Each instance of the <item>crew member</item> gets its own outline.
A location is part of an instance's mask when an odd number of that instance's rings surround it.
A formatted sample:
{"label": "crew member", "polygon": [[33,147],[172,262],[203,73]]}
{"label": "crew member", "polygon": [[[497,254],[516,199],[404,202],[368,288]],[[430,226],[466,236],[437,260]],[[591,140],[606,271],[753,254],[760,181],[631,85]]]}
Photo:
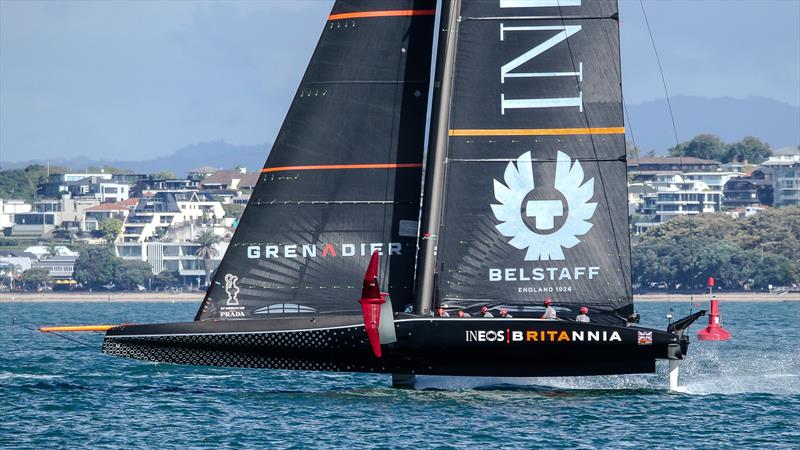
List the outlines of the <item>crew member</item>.
{"label": "crew member", "polygon": [[488,308],[487,306],[483,306],[480,311],[483,318],[490,318],[494,317],[492,313],[490,313]]}
{"label": "crew member", "polygon": [[500,317],[503,318],[512,318],[513,316],[509,314],[507,309],[505,308],[501,308],[499,314]]}
{"label": "crew member", "polygon": [[546,298],[544,301],[545,310],[540,319],[557,319],[557,315],[556,311],[552,306],[553,302],[551,298]]}
{"label": "crew member", "polygon": [[580,309],[580,314],[576,316],[576,321],[579,322],[584,322],[588,323],[590,322],[590,318],[588,314],[589,312],[588,307],[584,306],[583,305]]}
{"label": "crew member", "polygon": [[449,313],[446,313],[448,312],[443,309],[445,308],[439,307],[437,311],[438,318],[439,317],[444,317],[442,318],[450,317]]}
{"label": "crew member", "polygon": [[472,317],[471,316],[470,314],[463,311],[464,310],[459,310],[457,313],[457,317],[462,318]]}

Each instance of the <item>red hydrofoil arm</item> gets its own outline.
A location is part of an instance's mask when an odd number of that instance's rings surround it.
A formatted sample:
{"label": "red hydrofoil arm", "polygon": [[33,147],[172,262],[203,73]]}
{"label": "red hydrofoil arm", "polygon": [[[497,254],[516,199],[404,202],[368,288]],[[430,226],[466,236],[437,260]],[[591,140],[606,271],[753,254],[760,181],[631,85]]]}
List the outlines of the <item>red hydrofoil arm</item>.
{"label": "red hydrofoil arm", "polygon": [[375,356],[380,358],[382,355],[380,344],[380,339],[379,330],[381,307],[386,301],[383,294],[380,292],[378,280],[378,252],[377,250],[372,254],[363,282],[362,294],[359,302],[362,306],[362,310],[366,332]]}

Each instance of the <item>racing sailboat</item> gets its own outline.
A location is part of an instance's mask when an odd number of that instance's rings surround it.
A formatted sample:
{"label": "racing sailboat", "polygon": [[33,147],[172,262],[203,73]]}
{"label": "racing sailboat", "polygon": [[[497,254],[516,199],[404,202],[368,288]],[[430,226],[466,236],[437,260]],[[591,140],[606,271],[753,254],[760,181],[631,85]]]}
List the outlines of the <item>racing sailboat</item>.
{"label": "racing sailboat", "polygon": [[[106,329],[103,353],[151,361],[184,364],[395,374],[395,383],[411,384],[416,374],[491,376],[566,376],[654,372],[656,359],[669,359],[676,384],[677,364],[688,352],[686,329],[702,312],[672,323],[666,331],[639,327],[633,321],[630,255],[617,5],[615,1],[577,0],[417,0],[393,1],[339,0],[333,9],[230,245],[193,322],[112,326]],[[552,298],[559,319],[542,319],[545,298]],[[590,309],[591,323],[574,321],[582,306]]]}

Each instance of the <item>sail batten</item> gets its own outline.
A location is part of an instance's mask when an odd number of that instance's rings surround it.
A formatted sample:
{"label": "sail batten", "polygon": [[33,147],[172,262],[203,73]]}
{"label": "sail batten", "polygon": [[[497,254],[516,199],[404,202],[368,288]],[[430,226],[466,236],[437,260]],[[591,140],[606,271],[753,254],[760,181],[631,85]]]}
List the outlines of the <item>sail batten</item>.
{"label": "sail batten", "polygon": [[544,136],[567,135],[589,135],[612,134],[625,134],[625,127],[595,127],[573,128],[528,129],[450,129],[447,133],[451,136]]}
{"label": "sail batten", "polygon": [[436,11],[435,9],[409,9],[405,10],[384,10],[364,11],[344,13],[332,14],[328,17],[329,21],[348,19],[364,18],[387,17],[391,17],[414,16],[418,15],[422,16],[429,15],[427,16],[434,15]]}

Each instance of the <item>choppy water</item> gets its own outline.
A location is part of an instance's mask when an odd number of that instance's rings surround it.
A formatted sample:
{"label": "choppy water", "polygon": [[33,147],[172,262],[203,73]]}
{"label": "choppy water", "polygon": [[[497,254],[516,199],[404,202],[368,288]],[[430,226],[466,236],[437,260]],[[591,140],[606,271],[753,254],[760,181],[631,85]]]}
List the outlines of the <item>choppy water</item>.
{"label": "choppy water", "polygon": [[[170,366],[113,358],[100,354],[100,334],[75,336],[95,345],[96,351],[59,338],[11,326],[12,317],[34,325],[180,321],[192,319],[196,304],[0,304],[0,448],[83,447],[244,448],[321,447],[416,448],[420,447],[633,448],[800,448],[800,303],[723,304],[723,320],[735,339],[729,342],[693,343],[682,373],[682,393],[668,392],[665,365],[654,375],[576,378],[500,379],[429,377],[422,380],[423,390],[390,389],[388,376]],[[653,324],[662,326],[667,304],[641,304],[638,311]],[[688,305],[675,305],[676,317],[688,312]]]}

